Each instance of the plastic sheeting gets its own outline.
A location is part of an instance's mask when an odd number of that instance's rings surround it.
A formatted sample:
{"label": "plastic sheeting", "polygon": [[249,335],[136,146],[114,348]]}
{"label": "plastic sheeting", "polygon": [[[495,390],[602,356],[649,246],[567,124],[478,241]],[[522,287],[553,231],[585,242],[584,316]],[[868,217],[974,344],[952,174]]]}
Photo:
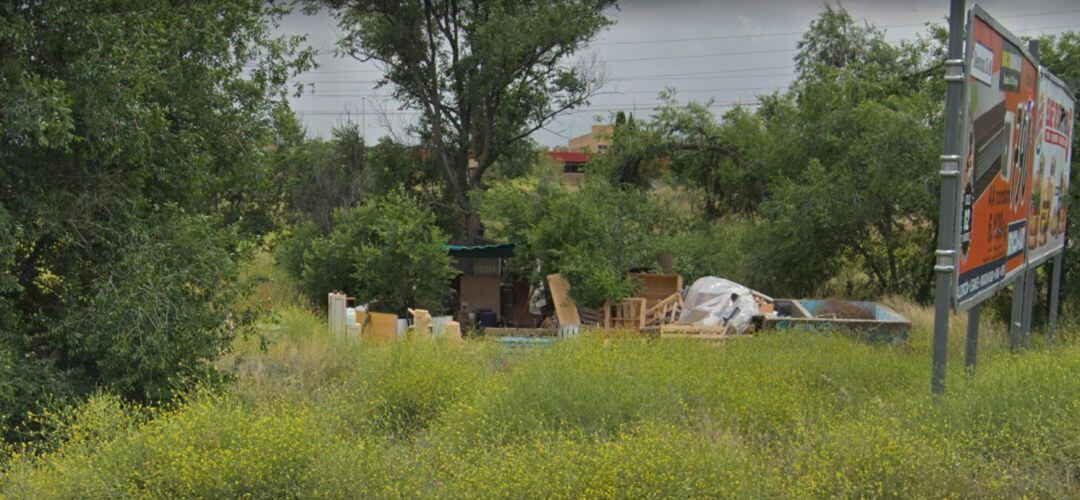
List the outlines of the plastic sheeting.
{"label": "plastic sheeting", "polygon": [[685,307],[680,316],[678,323],[683,324],[706,326],[729,326],[735,331],[741,333],[747,330],[751,325],[753,315],[759,314],[758,304],[749,288],[726,279],[710,276],[699,278],[689,287],[685,299]]}

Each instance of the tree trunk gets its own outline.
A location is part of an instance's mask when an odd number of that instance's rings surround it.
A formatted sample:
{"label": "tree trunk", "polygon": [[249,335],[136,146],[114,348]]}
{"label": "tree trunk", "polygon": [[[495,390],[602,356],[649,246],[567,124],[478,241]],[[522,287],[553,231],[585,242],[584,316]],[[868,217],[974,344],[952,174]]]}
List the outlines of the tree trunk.
{"label": "tree trunk", "polygon": [[470,206],[469,210],[466,214],[466,232],[468,244],[473,245],[477,243],[483,232],[483,228],[475,207]]}

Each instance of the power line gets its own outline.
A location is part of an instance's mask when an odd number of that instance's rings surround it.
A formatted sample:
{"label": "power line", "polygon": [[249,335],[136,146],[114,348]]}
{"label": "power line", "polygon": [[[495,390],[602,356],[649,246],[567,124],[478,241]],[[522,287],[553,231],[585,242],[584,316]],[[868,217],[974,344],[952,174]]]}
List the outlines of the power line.
{"label": "power line", "polygon": [[715,79],[722,80],[722,79],[745,78],[758,78],[782,76],[792,76],[792,72],[784,72],[780,73],[743,74],[737,75],[715,75],[686,76],[658,75],[653,77],[631,78],[612,78],[605,80],[612,82],[639,82],[662,80],[666,80],[674,78],[682,80]]}
{"label": "power line", "polygon": [[[609,45],[661,44],[668,43],[693,42],[699,41],[722,40],[801,35],[806,33],[808,29],[798,31],[776,32],[749,34],[672,38],[645,40],[605,41],[596,42],[589,44],[598,46]],[[1021,14],[1007,16],[998,16],[997,19],[1004,19],[1050,15],[1056,15],[1080,13],[1080,10],[1069,10],[1065,11]],[[885,29],[923,26],[928,22],[874,26]],[[1047,27],[1042,29],[1054,29],[1057,27]]]}
{"label": "power line", "polygon": [[[787,48],[704,54],[670,55],[651,57],[606,59],[605,63],[639,62],[705,58],[744,55],[750,55],[774,53],[795,52],[797,48]],[[313,84],[319,83],[330,84],[372,84],[381,83],[383,79],[371,80],[347,80],[329,79],[325,80],[314,79],[300,81],[300,83]],[[380,70],[313,70],[302,73],[303,75],[312,74],[380,73]],[[1077,28],[1077,25],[1057,25],[1053,26],[1034,27],[1011,30],[1015,32],[1027,32],[1056,29]],[[1073,13],[1080,13],[1079,10],[1051,13],[1025,14],[1013,16],[1005,16],[1001,18],[1018,17],[1027,17],[1041,15],[1055,15]],[[639,77],[610,78],[611,81],[628,80]],[[906,25],[887,25],[883,27],[917,26],[921,24],[908,24]],[[663,40],[641,41],[641,43],[663,42]],[[890,40],[889,43],[898,43],[904,39]],[[657,77],[671,77],[680,75],[657,75]],[[719,37],[702,37],[702,39],[721,38]],[[748,71],[751,69],[743,70],[736,69],[731,71]],[[784,66],[776,68],[790,68],[794,66]],[[733,35],[730,37],[740,37],[744,35]],[[667,39],[671,40],[691,40],[689,39]],[[755,68],[762,70],[767,68]]]}
{"label": "power line", "polygon": [[[611,104],[578,108],[561,113],[562,115],[595,112],[626,110],[635,108],[640,109],[657,109],[668,106],[668,103],[623,103],[619,104]],[[361,113],[345,110],[340,111],[326,110],[294,110],[295,113],[303,115],[373,115],[377,116],[388,115],[419,115],[423,112],[416,110],[374,111]],[[696,104],[711,108],[719,108],[741,106],[757,106],[758,102],[730,102],[716,102],[707,104],[701,103]],[[677,108],[681,103],[673,103]]]}
{"label": "power line", "polygon": [[[783,76],[791,73],[768,74],[764,73],[751,73],[755,71],[782,69],[795,69],[794,65],[722,70],[686,73],[663,73],[609,78],[604,81],[643,81],[674,78],[686,79],[709,78],[747,78],[767,76]],[[306,80],[299,83],[312,84],[352,84],[379,83],[375,80]],[[745,74],[735,74],[733,73],[750,72]]]}
{"label": "power line", "polygon": [[[677,94],[684,93],[718,92],[733,91],[781,90],[788,87],[783,86],[773,86],[769,87],[750,87],[728,88],[696,89],[681,89],[677,87],[671,87]],[[307,95],[307,97],[344,98],[354,97],[377,98],[389,99],[394,96],[388,95],[353,93],[324,93],[322,94],[313,94]],[[602,92],[599,94],[611,95],[634,94],[658,94],[669,89],[664,87],[663,89],[647,90],[633,90],[621,91],[615,90]]]}

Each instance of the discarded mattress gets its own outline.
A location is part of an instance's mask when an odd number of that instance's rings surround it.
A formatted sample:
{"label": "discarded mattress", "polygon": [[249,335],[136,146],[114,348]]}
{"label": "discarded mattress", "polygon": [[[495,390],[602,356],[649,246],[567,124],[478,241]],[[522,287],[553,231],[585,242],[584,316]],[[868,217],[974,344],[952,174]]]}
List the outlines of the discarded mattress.
{"label": "discarded mattress", "polygon": [[726,279],[710,276],[699,278],[689,287],[685,299],[685,307],[679,317],[678,324],[689,325],[730,327],[734,332],[743,333],[752,326],[752,317],[760,313],[758,304],[749,288]]}

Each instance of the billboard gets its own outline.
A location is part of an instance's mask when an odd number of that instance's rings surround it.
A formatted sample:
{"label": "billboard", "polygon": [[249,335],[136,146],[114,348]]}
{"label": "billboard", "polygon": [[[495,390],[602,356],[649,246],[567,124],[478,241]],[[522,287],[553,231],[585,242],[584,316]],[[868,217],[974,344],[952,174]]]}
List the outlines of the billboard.
{"label": "billboard", "polygon": [[1027,265],[1037,265],[1064,248],[1065,239],[1067,192],[1070,176],[1071,150],[1074,128],[1075,98],[1063,83],[1044,69],[1040,75],[1037,105],[1036,136],[1032,181],[1030,192],[1027,242]]}
{"label": "billboard", "polygon": [[1025,267],[1025,253],[1035,144],[1038,67],[1018,39],[977,6],[971,10],[968,23],[963,133],[958,211],[957,266],[954,305],[959,309],[965,309],[979,302],[1006,284]]}

